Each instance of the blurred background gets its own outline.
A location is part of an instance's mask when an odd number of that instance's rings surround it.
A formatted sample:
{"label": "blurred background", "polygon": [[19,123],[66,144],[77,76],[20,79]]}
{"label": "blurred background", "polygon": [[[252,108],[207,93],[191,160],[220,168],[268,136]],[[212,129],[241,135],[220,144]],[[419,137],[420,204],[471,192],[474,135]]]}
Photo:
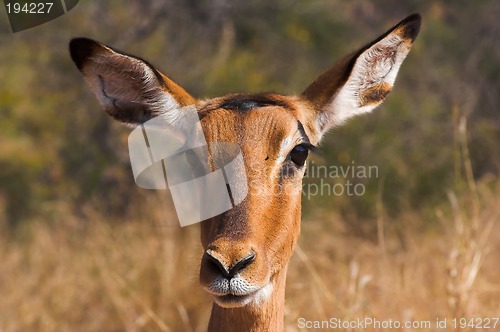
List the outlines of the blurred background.
{"label": "blurred background", "polygon": [[[409,14],[419,12],[423,18],[422,29],[387,101],[375,113],[355,119],[328,134],[312,161],[316,165],[376,165],[380,176],[360,181],[366,189],[364,196],[328,195],[305,197],[301,239],[289,269],[285,323],[288,331],[299,331],[297,320],[301,317],[308,319],[375,317],[382,320],[431,320],[458,317],[500,317],[500,265],[500,102],[500,2],[492,0],[464,1],[315,1],[297,0],[105,1],[82,0],[71,12],[51,22],[16,34],[0,34],[0,263],[0,331],[204,331],[210,314],[210,300],[196,285],[201,249],[197,225],[180,229],[172,209],[158,193],[135,187],[129,164],[127,142],[130,129],[115,123],[103,112],[68,55],[68,42],[72,37],[87,36],[148,60],[197,98],[209,98],[233,92],[255,92],[300,93],[317,75],[347,54],[370,42]],[[6,13],[0,14],[0,28],[8,32]]]}

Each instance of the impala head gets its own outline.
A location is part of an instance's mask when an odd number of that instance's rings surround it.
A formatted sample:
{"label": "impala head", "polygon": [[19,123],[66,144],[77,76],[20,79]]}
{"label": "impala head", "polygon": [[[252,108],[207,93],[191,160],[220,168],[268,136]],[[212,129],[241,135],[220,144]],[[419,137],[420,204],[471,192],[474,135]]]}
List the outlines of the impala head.
{"label": "impala head", "polygon": [[[191,96],[182,88],[146,62],[89,39],[73,39],[70,45],[71,56],[107,113],[121,122],[137,125],[159,115],[171,124],[182,123],[187,105],[196,108],[206,140],[209,145],[215,142],[230,142],[238,144],[243,156],[245,175],[249,188],[247,197],[233,209],[201,223],[201,240],[204,250],[201,264],[200,281],[205,290],[211,294],[218,305],[225,308],[250,305],[257,306],[265,301],[274,291],[274,287],[285,278],[286,268],[299,235],[301,207],[301,184],[308,154],[320,141],[323,134],[332,127],[340,125],[353,116],[371,111],[382,102],[392,88],[399,68],[408,53],[419,30],[420,17],[412,14],[376,40],[345,58],[322,74],[298,96],[287,96],[275,94],[235,94],[207,100],[198,100]],[[211,153],[224,153],[216,150]]]}

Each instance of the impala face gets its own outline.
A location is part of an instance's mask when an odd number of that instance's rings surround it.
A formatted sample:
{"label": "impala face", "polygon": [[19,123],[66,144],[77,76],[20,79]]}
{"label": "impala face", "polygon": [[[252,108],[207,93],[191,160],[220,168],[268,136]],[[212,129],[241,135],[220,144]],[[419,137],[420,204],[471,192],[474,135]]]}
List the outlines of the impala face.
{"label": "impala face", "polygon": [[213,296],[216,303],[223,307],[238,307],[252,302],[258,303],[270,295],[273,287],[272,277],[284,268],[291,254],[300,230],[301,194],[301,183],[309,150],[319,141],[319,134],[313,123],[307,103],[280,95],[268,94],[264,95],[236,95],[208,101],[200,105],[200,118],[207,142],[233,142],[240,146],[244,160],[248,194],[242,203],[226,213],[201,223],[201,239],[205,252],[202,259],[200,275],[201,285]]}
{"label": "impala face", "polygon": [[[284,296],[284,283],[287,266],[300,232],[301,184],[308,154],[319,142],[323,134],[332,127],[340,125],[353,116],[371,111],[382,102],[392,88],[399,68],[408,53],[419,30],[420,16],[412,15],[366,46],[344,59],[321,75],[299,96],[286,96],[275,94],[262,94],[254,95],[238,94],[202,101],[195,99],[183,89],[145,61],[122,53],[92,40],[81,38],[72,40],[70,44],[71,56],[106,112],[116,119],[127,124],[137,125],[159,116],[173,126],[182,125],[185,107],[196,108],[207,144],[226,142],[238,144],[243,156],[242,176],[248,184],[248,193],[245,199],[231,210],[201,223],[201,240],[204,250],[201,261],[200,282],[204,289],[211,294],[218,306],[223,308],[258,307]],[[218,158],[228,152],[215,147],[208,158]],[[201,156],[192,155],[189,162],[194,165]]]}

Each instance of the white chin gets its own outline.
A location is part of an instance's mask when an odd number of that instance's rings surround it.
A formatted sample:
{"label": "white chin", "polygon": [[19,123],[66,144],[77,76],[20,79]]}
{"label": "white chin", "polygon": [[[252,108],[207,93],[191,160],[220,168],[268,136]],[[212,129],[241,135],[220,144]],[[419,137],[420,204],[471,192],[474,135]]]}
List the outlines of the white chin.
{"label": "white chin", "polygon": [[223,308],[238,308],[243,307],[247,305],[253,305],[258,306],[268,299],[272,292],[273,288],[272,282],[267,284],[267,285],[260,289],[256,291],[246,295],[230,295],[219,296],[213,295],[214,301],[217,305]]}
{"label": "white chin", "polygon": [[255,294],[256,293],[251,293],[251,294],[240,296],[231,295],[219,296],[213,296],[214,300],[215,303],[219,306],[223,308],[237,308],[245,306],[251,303]]}

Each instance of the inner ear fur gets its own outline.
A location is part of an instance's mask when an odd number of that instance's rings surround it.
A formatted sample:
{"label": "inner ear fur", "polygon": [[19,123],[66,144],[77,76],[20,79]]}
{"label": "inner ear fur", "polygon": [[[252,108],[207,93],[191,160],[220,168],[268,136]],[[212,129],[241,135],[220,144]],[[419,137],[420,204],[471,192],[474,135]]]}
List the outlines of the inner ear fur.
{"label": "inner ear fur", "polygon": [[419,31],[421,19],[419,14],[413,14],[397,24],[375,40],[353,53],[344,58],[319,76],[316,80],[305,89],[301,97],[311,103],[313,107],[318,113],[318,124],[322,132],[332,126],[341,124],[347,119],[358,114],[369,112],[383,101],[392,88],[398,71],[401,64],[408,53]]}

